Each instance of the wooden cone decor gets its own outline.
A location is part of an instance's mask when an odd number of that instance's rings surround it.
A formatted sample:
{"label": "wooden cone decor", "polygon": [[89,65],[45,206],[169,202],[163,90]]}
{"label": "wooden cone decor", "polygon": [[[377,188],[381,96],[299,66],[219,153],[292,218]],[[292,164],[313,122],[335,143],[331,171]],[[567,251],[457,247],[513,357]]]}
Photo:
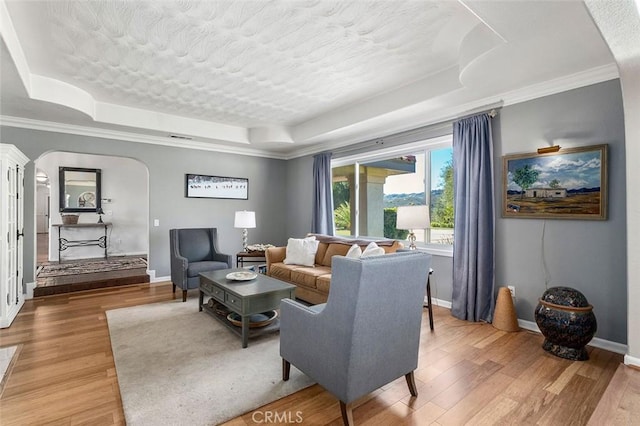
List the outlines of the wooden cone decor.
{"label": "wooden cone decor", "polygon": [[511,294],[508,288],[502,286],[499,291],[496,303],[492,325],[497,329],[504,331],[511,332],[519,331],[517,317]]}

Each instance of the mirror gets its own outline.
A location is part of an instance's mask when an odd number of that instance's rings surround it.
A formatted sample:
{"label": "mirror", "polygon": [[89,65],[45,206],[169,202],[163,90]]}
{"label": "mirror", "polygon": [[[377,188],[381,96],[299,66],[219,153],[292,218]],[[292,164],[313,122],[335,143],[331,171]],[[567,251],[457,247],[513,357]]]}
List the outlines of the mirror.
{"label": "mirror", "polygon": [[60,212],[98,212],[101,207],[101,169],[93,169],[69,167],[59,167],[59,188]]}

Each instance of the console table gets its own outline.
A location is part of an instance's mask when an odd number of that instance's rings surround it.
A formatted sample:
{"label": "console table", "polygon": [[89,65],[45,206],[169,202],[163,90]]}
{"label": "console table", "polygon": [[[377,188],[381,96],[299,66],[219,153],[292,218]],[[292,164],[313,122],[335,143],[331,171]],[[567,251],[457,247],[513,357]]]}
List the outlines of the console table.
{"label": "console table", "polygon": [[[59,264],[61,261],[61,252],[73,247],[90,246],[99,246],[100,248],[104,248],[104,258],[107,259],[107,250],[108,242],[107,231],[108,227],[112,225],[109,221],[102,223],[89,223],[67,224],[52,224],[52,227],[58,227],[58,246]],[[77,229],[90,228],[104,228],[104,235],[94,239],[74,240],[67,239],[62,237],[62,228],[73,228]]]}

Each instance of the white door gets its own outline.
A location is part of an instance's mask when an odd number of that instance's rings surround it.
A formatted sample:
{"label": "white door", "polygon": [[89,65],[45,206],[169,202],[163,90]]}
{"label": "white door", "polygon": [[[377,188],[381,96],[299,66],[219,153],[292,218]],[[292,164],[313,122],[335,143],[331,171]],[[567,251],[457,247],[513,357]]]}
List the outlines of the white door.
{"label": "white door", "polygon": [[49,233],[49,203],[50,189],[46,185],[42,185],[38,184],[37,187],[36,214],[36,221],[37,233]]}
{"label": "white door", "polygon": [[8,246],[7,253],[7,269],[6,273],[7,283],[7,298],[6,302],[9,307],[19,302],[18,296],[21,292],[22,266],[21,251],[23,238],[21,238],[19,232],[21,224],[20,216],[22,212],[22,208],[20,208],[21,200],[20,188],[22,187],[22,179],[23,173],[18,165],[14,164],[8,164],[8,182],[7,195],[5,199],[7,202],[7,242]]}

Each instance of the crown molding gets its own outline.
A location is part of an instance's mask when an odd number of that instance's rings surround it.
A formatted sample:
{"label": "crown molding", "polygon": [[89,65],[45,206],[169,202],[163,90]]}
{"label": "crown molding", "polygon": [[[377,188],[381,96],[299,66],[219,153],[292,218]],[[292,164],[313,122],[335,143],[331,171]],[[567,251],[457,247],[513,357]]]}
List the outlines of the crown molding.
{"label": "crown molding", "polygon": [[503,93],[500,97],[504,102],[504,106],[516,104],[543,97],[611,80],[619,78],[619,71],[615,62],[577,73],[550,80],[511,91]]}
{"label": "crown molding", "polygon": [[199,150],[233,154],[278,159],[286,159],[284,155],[268,151],[244,148],[233,148],[200,141],[179,139],[174,141],[164,137],[139,134],[128,132],[66,124],[8,116],[0,115],[0,125],[3,126],[70,134],[130,142],[167,146],[178,148]]}
{"label": "crown molding", "polygon": [[[413,127],[424,127],[447,122],[469,114],[473,110],[477,111],[512,105],[595,84],[619,78],[618,68],[615,62],[573,74],[554,79],[473,101],[448,108],[442,110],[440,114],[430,114],[431,120],[417,124]],[[340,148],[356,143],[360,143],[390,135],[386,134],[371,138],[353,138],[339,142],[335,142],[310,146],[291,151],[287,156],[287,160]],[[400,129],[397,133],[402,133]]]}
{"label": "crown molding", "polygon": [[[328,141],[302,147],[283,153],[247,148],[234,148],[207,142],[182,140],[176,141],[157,136],[74,125],[0,115],[0,125],[37,130],[71,134],[141,143],[234,154],[285,160],[289,160],[347,146],[356,143],[364,142],[372,138],[353,137],[339,141]],[[619,74],[616,64],[612,63],[567,76],[528,86],[515,90],[444,109],[442,114],[431,114],[431,121],[424,123],[415,123],[413,127],[420,127],[432,125],[455,119],[461,115],[467,115],[471,108],[477,109],[484,105],[494,105],[500,102],[505,106],[516,104],[618,78]]]}

